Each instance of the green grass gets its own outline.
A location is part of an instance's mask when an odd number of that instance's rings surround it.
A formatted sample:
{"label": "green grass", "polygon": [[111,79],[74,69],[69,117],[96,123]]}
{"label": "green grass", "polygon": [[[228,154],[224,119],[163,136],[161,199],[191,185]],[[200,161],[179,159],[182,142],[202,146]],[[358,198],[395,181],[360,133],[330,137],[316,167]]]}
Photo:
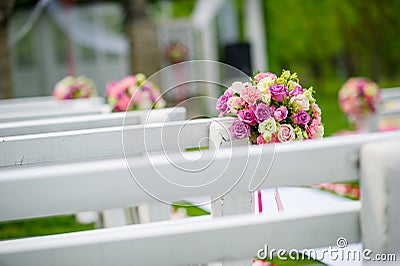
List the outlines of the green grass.
{"label": "green grass", "polygon": [[87,230],[93,229],[95,228],[94,224],[85,224],[85,225],[77,223],[74,215],[64,215],[62,216],[41,218],[29,219],[17,221],[1,222],[0,225],[0,240],[13,239],[17,238],[30,237],[36,236],[57,234],[71,232]]}
{"label": "green grass", "polygon": [[175,202],[172,206],[173,209],[176,210],[180,208],[184,208],[185,209],[188,216],[191,217],[204,215],[208,215],[211,214],[207,211],[199,207],[195,206],[190,203],[186,201],[178,201],[180,202]]}
{"label": "green grass", "polygon": [[[268,258],[265,260],[267,261],[273,265],[284,266],[290,266],[294,265],[299,266],[303,266],[308,265],[306,266],[313,265],[327,265],[323,263],[310,257],[306,254],[302,254],[300,253],[298,254],[299,260],[293,259],[292,258],[298,257],[294,254],[293,253],[291,257],[287,254],[282,256],[282,254],[279,259],[277,256],[273,257],[272,259]],[[253,259],[257,259],[256,257]]]}
{"label": "green grass", "polygon": [[210,148],[207,146],[199,146],[201,147],[196,147],[186,148],[185,150],[186,152],[195,151],[207,150]]}
{"label": "green grass", "polygon": [[319,261],[313,259],[305,255],[305,258],[300,260],[294,260],[292,259],[288,256],[283,256],[287,259],[283,259],[283,260],[276,257],[273,258],[270,262],[279,266],[292,266],[309,265],[307,266],[316,265],[327,265]]}

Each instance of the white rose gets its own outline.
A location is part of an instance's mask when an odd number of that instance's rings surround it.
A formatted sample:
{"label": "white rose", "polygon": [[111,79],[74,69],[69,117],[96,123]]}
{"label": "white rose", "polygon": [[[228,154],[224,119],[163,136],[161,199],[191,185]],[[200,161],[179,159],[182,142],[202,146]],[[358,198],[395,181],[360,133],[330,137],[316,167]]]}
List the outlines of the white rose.
{"label": "white rose", "polygon": [[261,134],[263,134],[264,138],[267,136],[271,136],[272,134],[276,132],[277,128],[277,127],[276,123],[273,117],[271,117],[266,120],[260,123],[258,129]]}
{"label": "white rose", "polygon": [[310,106],[310,102],[308,98],[304,95],[300,94],[291,98],[289,103],[293,106],[295,110],[299,109],[303,109],[305,111],[309,110]]}
{"label": "white rose", "polygon": [[245,88],[245,84],[241,82],[235,82],[228,88],[234,93],[238,93],[240,94]]}
{"label": "white rose", "polygon": [[276,79],[274,79],[270,77],[265,77],[258,82],[257,87],[261,92],[263,94],[268,94],[269,92],[269,87],[273,85],[275,80]]}
{"label": "white rose", "polygon": [[317,139],[321,139],[323,137],[324,133],[324,127],[322,126],[318,126],[318,131],[317,129],[316,137]]}

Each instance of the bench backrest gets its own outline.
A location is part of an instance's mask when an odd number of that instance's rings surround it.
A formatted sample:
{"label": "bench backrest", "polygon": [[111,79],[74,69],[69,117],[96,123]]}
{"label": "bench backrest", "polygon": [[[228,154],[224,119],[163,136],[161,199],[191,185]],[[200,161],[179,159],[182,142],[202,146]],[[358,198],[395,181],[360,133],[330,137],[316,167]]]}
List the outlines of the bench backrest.
{"label": "bench backrest", "polygon": [[105,101],[104,98],[100,97],[87,98],[66,100],[57,100],[53,97],[49,96],[43,97],[32,97],[20,98],[12,99],[0,100],[0,113],[7,113],[20,112],[44,110],[54,109],[61,108],[75,108],[80,105],[87,106],[96,106],[103,105]]}
{"label": "bench backrest", "polygon": [[208,136],[208,132],[212,119],[200,119],[188,122],[184,121],[178,122],[162,122],[143,125],[124,126],[56,132],[26,135],[5,137],[0,138],[0,147],[1,151],[0,158],[0,167],[30,164],[76,161],[105,158],[120,157],[124,156],[124,143],[126,155],[133,156],[151,152],[159,152],[163,150],[169,151],[197,147],[201,139]]}
{"label": "bench backrest", "polygon": [[226,260],[245,259],[242,263],[234,265],[247,265],[260,249],[264,249],[266,244],[271,249],[284,249],[289,250],[293,248],[301,249],[322,246],[334,246],[339,232],[351,243],[360,240],[351,236],[354,228],[346,225],[358,222],[358,208],[348,208],[347,210],[328,212],[268,216],[235,216],[211,219],[206,217],[184,220],[135,225],[99,230],[0,242],[0,261],[5,265],[84,265],[161,265],[189,265]]}
{"label": "bench backrest", "polygon": [[177,121],[186,119],[186,109],[182,107],[178,107],[176,108],[171,108],[155,109],[149,112],[145,110],[141,111],[137,111],[103,114],[87,115],[72,117],[64,117],[48,119],[43,119],[28,121],[21,121],[5,123],[0,123],[0,137],[33,134],[63,131],[80,130],[85,129],[122,126],[123,124],[130,125],[149,123],[160,122]]}
{"label": "bench backrest", "polygon": [[98,97],[94,98],[59,101],[51,99],[50,101],[46,96],[45,99],[35,98],[12,100],[2,100],[0,103],[0,123],[18,121],[31,120],[69,116],[73,116],[104,113],[105,112],[109,112],[109,106],[104,104],[104,99]]}
{"label": "bench backrest", "polygon": [[400,127],[400,87],[396,88],[388,88],[382,90],[382,102],[379,110],[377,116],[377,121],[379,128],[396,128]]}

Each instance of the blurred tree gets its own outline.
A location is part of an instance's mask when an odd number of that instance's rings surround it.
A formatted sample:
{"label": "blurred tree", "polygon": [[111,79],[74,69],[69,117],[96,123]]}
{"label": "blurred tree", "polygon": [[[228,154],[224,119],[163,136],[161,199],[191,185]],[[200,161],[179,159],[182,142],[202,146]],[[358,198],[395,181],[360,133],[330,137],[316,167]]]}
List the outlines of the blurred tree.
{"label": "blurred tree", "polygon": [[398,61],[400,50],[396,47],[400,36],[400,21],[397,13],[400,8],[400,1],[394,0],[381,1],[377,0],[366,1],[362,0],[347,1],[325,0],[265,0],[264,4],[266,16],[269,62],[272,71],[279,72],[283,68],[289,68],[294,71],[301,72],[306,82],[310,81],[314,84],[319,84],[320,91],[326,94],[335,95],[343,82],[350,76],[365,76],[371,78],[380,83],[381,86],[389,86],[400,85],[400,65]]}
{"label": "blurred tree", "polygon": [[126,23],[127,33],[131,49],[130,55],[131,59],[131,73],[144,73],[147,77],[153,74],[160,69],[159,68],[157,38],[155,25],[151,22],[147,15],[147,0],[124,0],[123,2],[126,12]]}
{"label": "blurred tree", "polygon": [[338,26],[336,14],[333,12],[336,1],[332,0],[317,1],[303,0],[294,1],[288,0],[270,0],[266,2],[266,18],[269,54],[271,70],[279,73],[283,67],[294,71],[301,72],[304,80],[312,80],[315,82],[321,83],[326,76],[335,71],[335,60],[340,51],[341,43],[339,36],[340,32]]}
{"label": "blurred tree", "polygon": [[385,1],[373,0],[367,2],[359,0],[349,2],[344,0],[338,11],[343,18],[340,22],[340,26],[344,40],[344,50],[346,53],[346,66],[348,67],[350,76],[361,75],[370,77],[376,81],[385,83],[387,80],[399,78],[400,67],[398,61],[400,55],[400,51],[397,46],[400,35],[400,21],[398,18],[398,10],[400,10],[400,2],[395,0],[389,0]]}
{"label": "blurred tree", "polygon": [[12,77],[11,70],[12,68],[10,56],[10,52],[8,44],[8,24],[13,8],[15,4],[15,0],[4,0],[0,2],[0,59],[1,57],[0,64],[0,98],[12,98]]}

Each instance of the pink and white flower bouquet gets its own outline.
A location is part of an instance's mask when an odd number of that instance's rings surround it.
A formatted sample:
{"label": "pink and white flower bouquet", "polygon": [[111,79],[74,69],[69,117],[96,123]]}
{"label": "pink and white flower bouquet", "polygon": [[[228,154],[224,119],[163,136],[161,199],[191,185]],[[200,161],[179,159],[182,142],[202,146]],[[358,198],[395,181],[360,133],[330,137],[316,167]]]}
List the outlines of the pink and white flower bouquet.
{"label": "pink and white flower bouquet", "polygon": [[134,76],[129,76],[124,78],[119,81],[113,81],[107,85],[106,93],[107,101],[110,105],[113,112],[118,112],[136,110],[145,110],[153,108],[162,108],[166,106],[166,102],[162,97],[160,92],[157,86],[150,82],[146,80],[146,76],[142,74],[138,74]]}
{"label": "pink and white flower bouquet", "polygon": [[252,144],[258,144],[284,142],[289,142],[297,140],[323,138],[324,128],[321,121],[321,110],[317,104],[313,94],[313,87],[306,89],[301,86],[296,73],[291,74],[290,71],[284,70],[279,78],[274,74],[269,72],[256,74],[248,83],[234,82],[217,101],[216,107],[220,112],[220,116],[232,116],[236,117],[230,127],[232,137],[236,139],[243,139],[248,138]]}
{"label": "pink and white flower bouquet", "polygon": [[341,88],[339,92],[339,105],[342,110],[349,118],[353,122],[366,117],[376,112],[381,98],[380,92],[380,88],[377,84],[366,78],[360,77],[355,78],[351,78],[346,81]]}
{"label": "pink and white flower bouquet", "polygon": [[82,98],[87,98],[96,96],[97,94],[93,81],[84,76],[72,77],[74,76],[67,76],[58,82],[55,86],[53,91],[53,95],[56,99],[61,100],[73,99]]}

